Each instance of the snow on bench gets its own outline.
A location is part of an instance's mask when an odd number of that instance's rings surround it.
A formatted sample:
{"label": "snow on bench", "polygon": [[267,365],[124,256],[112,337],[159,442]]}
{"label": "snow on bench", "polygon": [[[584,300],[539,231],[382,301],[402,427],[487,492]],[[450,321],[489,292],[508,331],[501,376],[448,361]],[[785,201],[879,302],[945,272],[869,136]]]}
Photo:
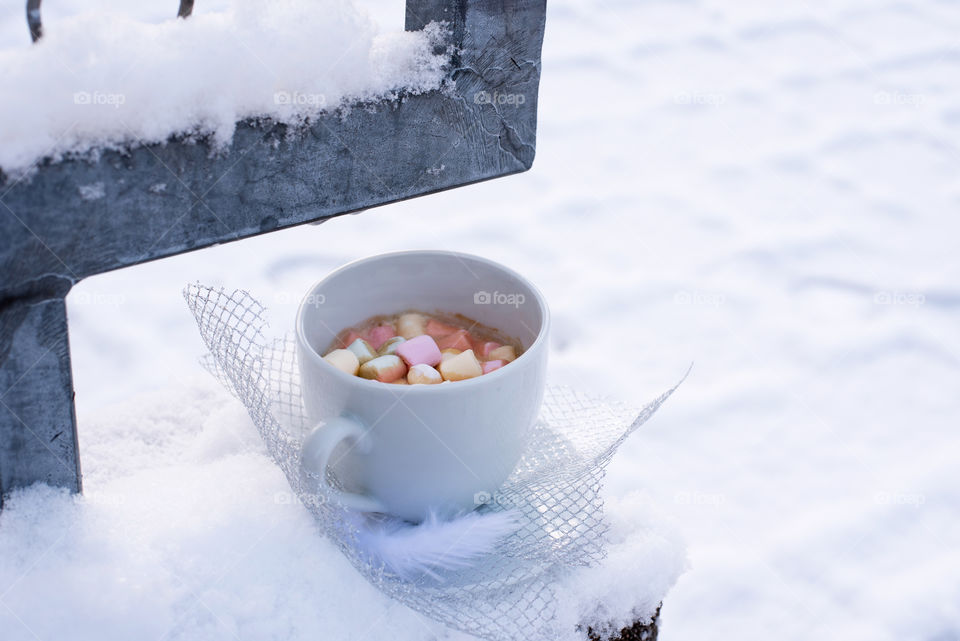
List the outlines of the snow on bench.
{"label": "snow on bench", "polygon": [[[267,118],[295,130],[320,115],[357,104],[436,91],[446,81],[450,56],[445,29],[435,22],[419,30],[380,31],[371,18],[343,0],[267,3],[239,0],[219,10],[209,10],[182,21],[170,13],[166,20],[150,22],[119,12],[89,9],[52,21],[36,46],[26,38],[0,47],[0,71],[8,87],[15,87],[0,105],[0,120],[11,124],[1,132],[0,170],[15,179],[34,171],[39,161],[94,156],[106,149],[124,150],[140,145],[164,143],[172,137],[205,140],[216,150],[229,146],[238,121]],[[44,30],[37,11],[29,9],[31,36]]]}

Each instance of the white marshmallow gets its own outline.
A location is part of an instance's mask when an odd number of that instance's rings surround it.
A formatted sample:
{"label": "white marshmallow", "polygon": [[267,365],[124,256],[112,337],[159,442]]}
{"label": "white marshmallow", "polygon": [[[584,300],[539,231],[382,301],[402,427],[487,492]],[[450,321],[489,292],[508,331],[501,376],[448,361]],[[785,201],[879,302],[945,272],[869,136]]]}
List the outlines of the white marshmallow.
{"label": "white marshmallow", "polygon": [[424,315],[417,313],[406,313],[400,315],[397,321],[396,326],[398,335],[408,340],[425,333],[426,319]]}
{"label": "white marshmallow", "polygon": [[359,375],[364,378],[376,380],[383,382],[389,383],[401,378],[406,374],[407,368],[406,364],[396,355],[386,355],[377,357],[361,365],[359,369]]}
{"label": "white marshmallow", "polygon": [[358,338],[346,348],[356,355],[361,366],[367,362],[377,357],[377,353],[370,344],[369,342],[361,338]]}
{"label": "white marshmallow", "polygon": [[390,355],[395,353],[397,346],[406,340],[400,336],[396,336],[383,343],[378,351],[378,355]]}
{"label": "white marshmallow", "polygon": [[434,384],[441,383],[443,379],[439,371],[427,364],[416,364],[409,369],[407,375],[407,381],[411,384]]}

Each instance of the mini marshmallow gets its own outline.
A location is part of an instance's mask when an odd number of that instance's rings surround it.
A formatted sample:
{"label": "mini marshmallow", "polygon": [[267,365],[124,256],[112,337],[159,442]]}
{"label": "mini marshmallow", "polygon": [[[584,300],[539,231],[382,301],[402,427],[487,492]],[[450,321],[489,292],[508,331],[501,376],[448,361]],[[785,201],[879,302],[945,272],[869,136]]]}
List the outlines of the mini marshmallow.
{"label": "mini marshmallow", "polygon": [[427,335],[421,335],[404,342],[396,348],[396,355],[403,359],[408,366],[424,363],[431,366],[437,366],[441,361],[441,353],[437,344],[431,336]]}
{"label": "mini marshmallow", "polygon": [[383,343],[378,350],[378,355],[385,355],[394,354],[396,351],[396,347],[406,339],[400,336],[395,336]]}
{"label": "mini marshmallow", "polygon": [[439,338],[456,332],[458,328],[441,322],[431,317],[426,324],[425,333],[435,338]]}
{"label": "mini marshmallow", "polygon": [[449,348],[441,350],[441,362],[442,362],[456,355],[461,353],[461,350]]}
{"label": "mini marshmallow", "polygon": [[361,365],[359,369],[359,374],[361,377],[387,383],[393,382],[402,377],[406,374],[407,368],[403,361],[397,355],[387,355],[377,357]]}
{"label": "mini marshmallow", "polygon": [[420,363],[410,367],[406,379],[409,384],[437,384],[443,382],[443,378],[439,371],[429,365]]}
{"label": "mini marshmallow", "polygon": [[345,334],[341,333],[340,343],[343,348],[348,348],[356,339],[363,338],[362,335],[354,330],[351,330]]}
{"label": "mini marshmallow", "polygon": [[377,354],[376,352],[368,342],[362,338],[358,338],[350,343],[347,349],[356,355],[361,366],[372,359],[376,358]]}
{"label": "mini marshmallow", "polygon": [[396,325],[398,335],[408,340],[425,333],[426,319],[422,314],[416,313],[406,313],[399,316]]}
{"label": "mini marshmallow", "polygon": [[350,375],[356,375],[360,365],[358,358],[354,353],[346,349],[336,349],[327,354],[324,359],[338,369],[345,372]]}
{"label": "mini marshmallow", "polygon": [[492,360],[490,361],[486,361],[481,364],[482,372],[483,374],[487,374],[500,368],[507,364],[505,360]]}
{"label": "mini marshmallow", "polygon": [[509,363],[516,359],[516,355],[515,348],[511,345],[505,345],[491,351],[487,356],[487,360],[503,360]]}
{"label": "mini marshmallow", "polygon": [[472,350],[469,332],[464,329],[459,329],[450,334],[442,337],[437,340],[437,345],[442,349],[451,348],[463,351]]}
{"label": "mini marshmallow", "polygon": [[452,357],[440,364],[440,372],[444,379],[448,381],[457,381],[467,379],[483,375],[482,369],[472,350],[468,349],[460,354]]}
{"label": "mini marshmallow", "polygon": [[484,342],[479,345],[479,354],[481,358],[488,358],[491,351],[500,348],[502,345],[496,342]]}
{"label": "mini marshmallow", "polygon": [[388,324],[382,324],[370,329],[367,334],[367,338],[369,342],[375,350],[379,350],[383,344],[389,339],[397,335],[397,333],[392,325]]}

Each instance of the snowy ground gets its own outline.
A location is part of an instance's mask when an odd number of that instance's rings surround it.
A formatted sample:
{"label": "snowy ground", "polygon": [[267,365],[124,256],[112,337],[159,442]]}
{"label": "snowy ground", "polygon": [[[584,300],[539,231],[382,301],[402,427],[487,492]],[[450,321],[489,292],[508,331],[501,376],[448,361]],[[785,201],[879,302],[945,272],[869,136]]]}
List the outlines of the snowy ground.
{"label": "snowy ground", "polygon": [[[621,515],[655,513],[684,532],[693,564],[664,602],[662,639],[960,640],[960,434],[960,303],[958,242],[960,99],[960,10],[949,2],[664,2],[551,0],[545,44],[537,162],[530,173],[94,278],[78,286],[69,300],[86,498],[80,505],[38,488],[15,497],[0,523],[0,618],[4,638],[51,638],[57,630],[114,627],[117,638],[406,638],[435,639],[437,627],[380,598],[316,540],[305,512],[284,500],[282,479],[261,454],[243,410],[207,381],[195,361],[202,348],[179,293],[192,280],[250,289],[275,310],[275,327],[286,328],[302,290],[336,265],[375,252],[412,247],[448,248],[482,254],[515,267],[542,287],[556,315],[551,370],[555,380],[640,403],[669,386],[693,360],[695,369],[684,387],[622,451],[610,469],[608,494]],[[608,370],[597,355],[621,354],[624,366]]]}

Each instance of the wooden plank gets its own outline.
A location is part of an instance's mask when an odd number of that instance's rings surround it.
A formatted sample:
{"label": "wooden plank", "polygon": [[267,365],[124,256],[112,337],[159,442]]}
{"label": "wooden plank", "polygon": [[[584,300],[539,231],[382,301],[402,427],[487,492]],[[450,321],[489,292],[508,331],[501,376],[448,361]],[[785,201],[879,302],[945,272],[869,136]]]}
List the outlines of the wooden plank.
{"label": "wooden plank", "polygon": [[[80,472],[65,307],[63,297],[43,298],[24,297],[6,308],[0,316],[0,438],[0,486],[11,489],[37,481],[80,492]],[[51,288],[66,292],[67,282],[49,283]]]}
{"label": "wooden plank", "polygon": [[[78,161],[44,165],[33,178],[0,188],[0,236],[7,240],[0,254],[0,270],[6,283],[23,283],[43,273],[62,273],[74,279],[186,251],[529,169],[535,152],[536,103],[544,3],[528,1],[513,3],[470,2],[464,18],[461,62],[449,75],[457,82],[455,91],[403,97],[392,103],[354,109],[346,119],[335,113],[320,118],[304,133],[291,137],[287,125],[241,123],[227,152],[212,157],[207,145],[180,142],[136,148],[128,154],[107,151],[97,163]],[[523,96],[521,105],[484,104],[483,96]],[[102,193],[103,197],[82,199],[82,192]]]}

